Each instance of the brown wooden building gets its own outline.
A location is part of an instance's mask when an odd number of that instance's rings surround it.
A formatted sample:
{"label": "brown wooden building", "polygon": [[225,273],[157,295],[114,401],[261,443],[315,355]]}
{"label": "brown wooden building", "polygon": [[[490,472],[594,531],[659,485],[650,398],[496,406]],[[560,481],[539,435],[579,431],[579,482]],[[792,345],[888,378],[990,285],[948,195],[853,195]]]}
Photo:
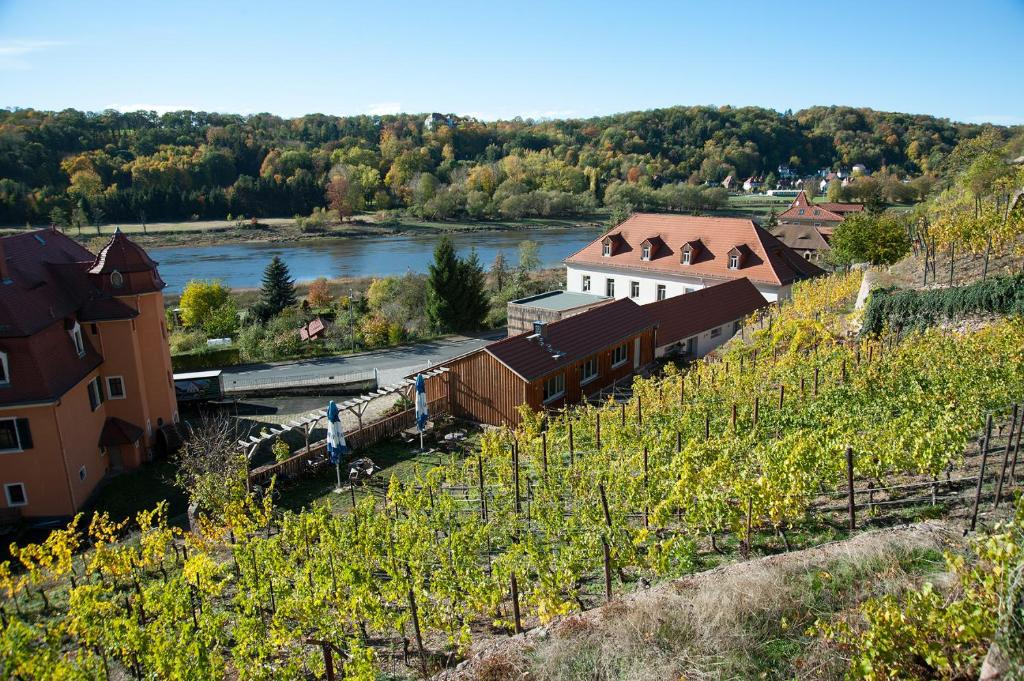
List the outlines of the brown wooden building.
{"label": "brown wooden building", "polygon": [[525,403],[535,410],[555,409],[578,402],[653,361],[656,344],[656,324],[642,308],[630,299],[621,299],[558,321],[539,324],[532,330],[493,343],[481,349],[446,362],[451,409],[455,416],[493,425],[517,425],[520,420],[518,406]]}

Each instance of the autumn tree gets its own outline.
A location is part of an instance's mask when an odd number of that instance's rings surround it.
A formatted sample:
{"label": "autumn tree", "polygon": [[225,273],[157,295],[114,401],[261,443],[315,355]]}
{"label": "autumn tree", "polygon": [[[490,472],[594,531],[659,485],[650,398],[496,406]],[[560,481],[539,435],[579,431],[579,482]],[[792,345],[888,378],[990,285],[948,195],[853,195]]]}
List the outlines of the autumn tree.
{"label": "autumn tree", "polygon": [[333,299],[327,279],[323,277],[319,277],[309,284],[306,299],[311,307],[315,309],[321,309],[330,307],[333,301]]}
{"label": "autumn tree", "polygon": [[855,263],[865,262],[875,265],[890,265],[900,260],[910,252],[911,244],[906,224],[902,218],[892,213],[875,214],[863,213],[856,213],[846,217],[835,229],[830,241],[831,249],[830,257],[836,264],[849,265]]}

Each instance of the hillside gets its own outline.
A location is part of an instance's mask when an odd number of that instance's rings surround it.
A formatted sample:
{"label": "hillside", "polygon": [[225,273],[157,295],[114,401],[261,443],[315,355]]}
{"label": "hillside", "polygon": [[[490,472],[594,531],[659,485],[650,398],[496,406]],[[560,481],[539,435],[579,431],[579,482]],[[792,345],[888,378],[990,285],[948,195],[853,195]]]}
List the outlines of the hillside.
{"label": "hillside", "polygon": [[355,211],[412,208],[418,215],[438,219],[574,215],[591,211],[598,205],[663,203],[669,207],[698,207],[722,198],[688,196],[682,187],[661,197],[640,193],[682,183],[718,182],[730,174],[738,178],[762,174],[771,183],[780,164],[803,174],[860,163],[875,171],[885,168],[897,177],[939,172],[945,155],[960,141],[990,129],[1009,139],[1021,129],[957,123],[935,117],[841,107],[816,107],[792,113],[753,107],[675,107],[588,119],[484,122],[455,115],[406,115],[336,117],[316,114],[286,120],[266,113],[247,116],[187,111],[169,113],[0,110],[0,224],[130,222],[224,219],[227,215],[290,217],[329,204],[343,216]]}

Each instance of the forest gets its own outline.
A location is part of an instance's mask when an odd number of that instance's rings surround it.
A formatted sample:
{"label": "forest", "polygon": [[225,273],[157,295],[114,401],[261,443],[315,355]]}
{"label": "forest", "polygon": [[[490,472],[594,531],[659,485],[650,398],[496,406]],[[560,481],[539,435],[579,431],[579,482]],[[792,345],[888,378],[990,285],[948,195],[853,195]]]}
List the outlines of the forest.
{"label": "forest", "polygon": [[722,204],[721,190],[699,191],[731,174],[740,179],[757,174],[772,184],[781,165],[803,175],[862,163],[872,172],[897,177],[942,174],[944,161],[957,143],[988,131],[1004,140],[1023,138],[1021,129],[959,123],[936,117],[831,106],[782,113],[758,107],[677,107],[585,119],[484,121],[453,115],[431,114],[341,117],[313,114],[289,120],[269,114],[243,115],[182,111],[158,115],[152,112],[0,110],[0,224],[79,226],[113,221],[134,222],[309,215],[326,206],[343,218],[361,211],[407,210],[430,219],[461,217],[478,219],[585,214],[600,206],[625,201],[632,206],[701,209]]}

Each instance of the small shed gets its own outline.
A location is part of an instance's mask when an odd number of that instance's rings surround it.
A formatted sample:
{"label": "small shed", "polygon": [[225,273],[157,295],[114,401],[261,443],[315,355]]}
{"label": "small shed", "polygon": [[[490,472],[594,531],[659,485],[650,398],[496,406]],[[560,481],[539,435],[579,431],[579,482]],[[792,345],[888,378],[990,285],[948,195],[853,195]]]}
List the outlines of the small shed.
{"label": "small shed", "polygon": [[511,301],[507,305],[507,317],[508,337],[532,330],[535,321],[551,323],[586,311],[600,305],[611,302],[613,298],[588,293],[572,292],[561,290],[554,290]]}

